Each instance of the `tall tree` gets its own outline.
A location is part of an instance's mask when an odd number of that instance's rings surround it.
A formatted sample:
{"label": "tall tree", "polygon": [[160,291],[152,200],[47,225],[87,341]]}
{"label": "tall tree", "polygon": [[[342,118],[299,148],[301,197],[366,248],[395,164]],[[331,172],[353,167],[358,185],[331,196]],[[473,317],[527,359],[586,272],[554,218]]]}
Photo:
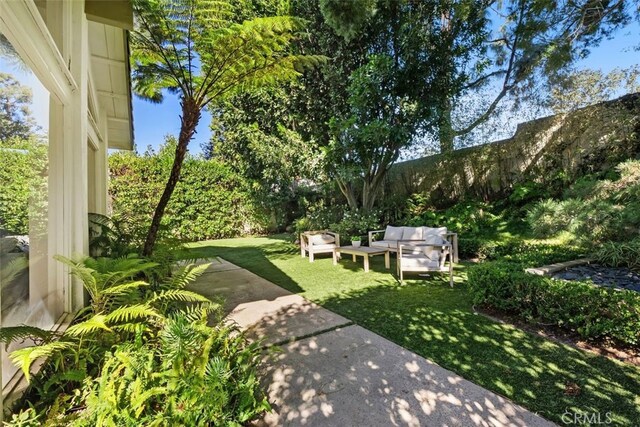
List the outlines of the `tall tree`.
{"label": "tall tree", "polygon": [[419,114],[416,102],[412,101],[402,88],[403,84],[394,70],[394,60],[388,55],[372,55],[367,64],[356,71],[350,78],[349,95],[350,114],[345,118],[332,120],[334,135],[328,148],[327,168],[336,181],[352,210],[362,209],[366,211],[372,209],[388,169],[397,159],[402,148],[407,147],[421,121],[415,118]]}
{"label": "tall tree", "polygon": [[456,54],[456,61],[463,62],[474,55],[478,38],[486,26],[487,1],[465,0],[459,2],[455,11],[460,24],[456,29],[455,35],[443,21],[454,19],[452,10],[443,8],[440,0],[428,0],[417,2],[407,0],[393,1],[363,2],[362,13],[367,15],[367,20],[351,21],[342,26],[342,18],[346,15],[359,12],[340,13],[341,9],[351,10],[351,5],[331,0],[320,0],[320,6],[327,22],[347,41],[355,40],[354,22],[365,22],[358,43],[366,43],[364,62],[345,79],[349,84],[343,101],[350,109],[346,112],[335,108],[333,124],[340,124],[333,138],[330,153],[334,154],[333,163],[341,168],[335,175],[339,186],[352,209],[371,209],[376,200],[378,191],[387,172],[403,151],[426,141],[425,134],[434,127],[438,105],[433,93],[439,90],[450,90],[461,82],[454,77],[445,82],[437,78],[442,69],[452,69],[450,49]]}
{"label": "tall tree", "polygon": [[[435,65],[426,97],[431,100],[433,118],[430,132],[438,139],[441,152],[451,151],[454,147],[454,139],[468,134],[491,118],[503,101],[508,97],[525,98],[539,82],[571,66],[575,60],[588,54],[589,50],[619,27],[626,24],[637,9],[632,0],[568,0],[562,1],[540,0],[484,1],[438,0],[431,2],[422,2],[424,7],[431,7],[432,21],[413,41],[430,47],[421,60]],[[389,4],[384,0],[377,0],[375,6],[350,9],[351,19],[345,20],[339,3],[333,0],[321,0],[334,5],[323,9],[328,21],[337,32],[351,38],[356,31],[353,22],[360,23],[360,32],[369,32],[377,17]],[[468,97],[489,86],[495,89],[493,96],[487,97],[474,111],[456,115],[457,110],[464,107]],[[411,13],[411,1],[391,2],[403,4],[403,13]],[[386,26],[393,28],[395,24],[391,20]],[[362,18],[354,19],[352,14],[359,14]],[[372,15],[371,8],[378,11]]]}
{"label": "tall tree", "polygon": [[32,94],[31,89],[20,84],[14,77],[9,74],[0,72],[0,141],[6,141],[13,137],[21,139],[28,139],[35,129],[35,122],[31,114],[30,108],[32,101]]}
{"label": "tall tree", "polygon": [[240,92],[296,79],[304,68],[314,66],[323,60],[321,56],[289,54],[289,48],[297,33],[305,27],[302,20],[288,16],[257,18],[240,23],[234,22],[233,5],[221,0],[134,0],[136,23],[132,38],[132,66],[134,91],[139,95],[154,102],[162,102],[164,90],[178,94],[181,100],[181,124],[171,173],[155,211],[143,248],[143,255],[149,255],[153,252],[162,216],[178,181],[188,145],[194,134],[204,108]]}

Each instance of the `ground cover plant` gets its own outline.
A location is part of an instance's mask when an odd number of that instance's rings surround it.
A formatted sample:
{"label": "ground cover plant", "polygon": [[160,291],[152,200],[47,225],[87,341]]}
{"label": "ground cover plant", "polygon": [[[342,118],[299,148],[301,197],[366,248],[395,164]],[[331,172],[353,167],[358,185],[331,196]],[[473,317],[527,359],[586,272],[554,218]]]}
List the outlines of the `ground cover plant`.
{"label": "ground cover plant", "polygon": [[[28,340],[31,344],[10,353],[11,360],[22,369],[30,385],[26,392],[13,406],[14,415],[7,425],[92,426],[125,425],[241,425],[269,408],[258,382],[257,360],[261,352],[257,345],[248,345],[243,335],[234,328],[222,323],[218,305],[197,293],[186,290],[185,286],[208,268],[207,264],[174,266],[171,276],[159,264],[134,255],[121,258],[84,258],[77,260],[58,257],[83,284],[90,297],[90,304],[77,313],[71,325],[61,334],[27,326],[0,328],[0,341],[5,343]],[[30,368],[38,360],[44,364],[36,375],[31,375]]]}
{"label": "ground cover plant", "polygon": [[[330,258],[319,258],[313,263],[299,256],[299,250],[285,235],[266,238],[243,238],[194,243],[191,247],[192,256],[220,256],[263,277],[288,290],[300,294],[401,345],[480,385],[505,396],[553,421],[562,423],[561,415],[567,410],[583,413],[611,413],[612,425],[633,425],[640,417],[640,367],[605,358],[525,331],[505,323],[501,323],[479,314],[474,309],[473,296],[466,281],[466,273],[471,264],[465,263],[455,268],[455,287],[449,288],[446,279],[408,280],[406,286],[399,286],[389,270],[385,270],[381,259],[372,258],[372,272],[363,275],[361,264],[344,260],[334,267]],[[520,254],[522,262],[552,261],[566,256],[564,246],[548,241],[537,253],[530,248]]]}

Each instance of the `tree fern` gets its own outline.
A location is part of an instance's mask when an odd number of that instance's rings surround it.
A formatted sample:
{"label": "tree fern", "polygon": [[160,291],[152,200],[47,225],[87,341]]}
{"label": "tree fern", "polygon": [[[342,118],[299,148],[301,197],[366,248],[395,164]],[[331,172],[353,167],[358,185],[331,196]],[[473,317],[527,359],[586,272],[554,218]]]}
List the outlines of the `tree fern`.
{"label": "tree fern", "polygon": [[260,18],[240,23],[232,23],[232,4],[227,1],[195,0],[134,0],[135,28],[131,35],[132,52],[131,56],[133,89],[137,94],[153,102],[162,102],[164,89],[181,97],[181,124],[175,158],[169,178],[155,210],[142,253],[147,256],[152,254],[163,214],[178,181],[188,145],[194,134],[204,108],[235,93],[295,79],[305,67],[314,66],[323,61],[325,57],[291,55],[289,51],[292,42],[304,28],[304,21],[288,16]]}

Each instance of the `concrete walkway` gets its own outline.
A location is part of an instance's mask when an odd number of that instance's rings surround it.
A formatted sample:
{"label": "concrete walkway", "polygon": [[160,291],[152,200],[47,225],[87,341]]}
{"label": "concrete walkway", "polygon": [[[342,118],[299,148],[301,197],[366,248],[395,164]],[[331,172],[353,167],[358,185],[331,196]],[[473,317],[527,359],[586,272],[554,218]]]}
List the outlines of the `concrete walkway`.
{"label": "concrete walkway", "polygon": [[220,259],[214,263],[190,288],[211,298],[222,297],[226,299],[225,312],[246,331],[250,339],[263,339],[264,344],[279,344],[281,352],[265,352],[266,380],[270,402],[275,409],[254,424],[260,426],[426,426],[430,427],[445,426],[551,426],[555,425],[506,399],[470,382],[430,361],[354,324],[347,319],[289,292],[250,272]]}

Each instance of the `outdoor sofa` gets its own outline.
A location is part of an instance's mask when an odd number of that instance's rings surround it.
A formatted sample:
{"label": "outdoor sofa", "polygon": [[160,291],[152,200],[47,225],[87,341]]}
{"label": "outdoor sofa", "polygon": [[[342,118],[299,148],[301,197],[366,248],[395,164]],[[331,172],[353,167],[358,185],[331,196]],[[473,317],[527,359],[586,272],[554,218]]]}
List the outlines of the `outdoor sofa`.
{"label": "outdoor sofa", "polygon": [[[451,251],[453,262],[458,262],[458,238],[457,233],[448,231],[446,227],[430,227],[424,226],[420,227],[392,226],[388,226],[383,230],[368,231],[369,243],[370,247],[388,248],[392,252],[398,252],[398,242],[402,241],[404,244],[412,243],[423,243],[426,241],[432,241],[435,236],[439,237],[447,241],[451,246]],[[382,240],[375,239],[383,233]]]}
{"label": "outdoor sofa", "polygon": [[[389,226],[384,230],[369,231],[369,247],[382,248],[397,253],[397,272],[400,283],[403,284],[404,272],[416,272],[420,273],[439,272],[448,272],[450,286],[453,286],[453,262],[457,262],[457,233],[450,232],[444,227],[437,228],[427,227],[397,227]],[[383,240],[375,240],[376,235],[384,232]]]}

